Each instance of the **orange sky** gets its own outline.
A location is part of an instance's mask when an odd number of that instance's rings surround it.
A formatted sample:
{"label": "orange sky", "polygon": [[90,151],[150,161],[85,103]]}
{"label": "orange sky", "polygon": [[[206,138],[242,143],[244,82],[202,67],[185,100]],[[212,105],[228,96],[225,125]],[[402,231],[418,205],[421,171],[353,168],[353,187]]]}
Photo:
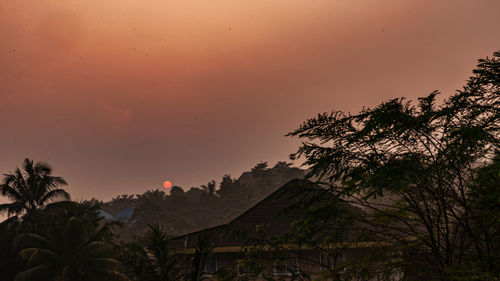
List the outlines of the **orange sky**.
{"label": "orange sky", "polygon": [[69,191],[77,198],[99,197],[105,200],[122,193],[141,193],[148,189],[159,188],[166,179],[185,188],[202,184],[213,178],[218,179],[226,172],[235,176],[259,162],[284,160],[297,148],[297,141],[282,136],[307,118],[331,109],[353,111],[389,98],[404,96],[414,99],[438,88],[446,97],[462,85],[478,59],[500,49],[500,0],[442,0],[271,0],[236,1],[222,0],[105,0],[1,0],[0,5],[0,151],[0,172],[10,171],[26,157],[47,161],[70,183]]}

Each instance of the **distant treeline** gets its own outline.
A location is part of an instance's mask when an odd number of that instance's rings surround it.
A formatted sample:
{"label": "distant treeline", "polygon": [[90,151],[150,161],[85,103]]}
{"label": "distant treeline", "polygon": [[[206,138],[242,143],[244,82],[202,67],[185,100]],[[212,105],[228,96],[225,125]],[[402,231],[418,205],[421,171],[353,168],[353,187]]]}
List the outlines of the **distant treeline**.
{"label": "distant treeline", "polygon": [[177,186],[173,186],[169,195],[158,189],[135,195],[120,195],[108,202],[103,202],[93,199],[92,202],[97,204],[102,210],[111,214],[116,214],[128,207],[134,206],[135,210],[129,224],[122,228],[117,230],[121,239],[127,240],[136,235],[142,235],[148,224],[157,223],[164,225],[169,235],[177,235],[202,229],[208,227],[226,223],[240,214],[278,188],[290,180],[296,178],[304,178],[306,171],[292,166],[288,162],[279,162],[270,169],[266,161],[258,164],[249,171],[244,173],[238,178],[232,178],[229,174],[224,175],[219,183],[213,180],[199,187],[193,187],[186,191]]}

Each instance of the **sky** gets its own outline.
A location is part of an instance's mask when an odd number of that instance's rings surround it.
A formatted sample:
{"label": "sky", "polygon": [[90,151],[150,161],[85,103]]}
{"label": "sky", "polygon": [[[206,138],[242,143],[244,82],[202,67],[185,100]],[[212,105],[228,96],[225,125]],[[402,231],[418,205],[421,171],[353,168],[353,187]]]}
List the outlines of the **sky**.
{"label": "sky", "polygon": [[441,98],[446,98],[462,86],[479,59],[500,49],[500,0],[255,0],[249,1],[215,0],[1,0],[0,8],[0,174],[12,171],[26,157],[51,164],[55,174],[69,181],[67,189],[76,200],[95,198],[107,200],[120,194],[139,194],[151,189],[161,188],[165,179],[186,189],[229,174],[236,177],[259,162],[266,161],[272,166],[277,161],[284,161],[298,148],[299,140],[283,136],[317,113],[333,110],[356,112],[364,106],[374,106],[385,100],[404,96],[412,101],[435,90],[442,90]]}

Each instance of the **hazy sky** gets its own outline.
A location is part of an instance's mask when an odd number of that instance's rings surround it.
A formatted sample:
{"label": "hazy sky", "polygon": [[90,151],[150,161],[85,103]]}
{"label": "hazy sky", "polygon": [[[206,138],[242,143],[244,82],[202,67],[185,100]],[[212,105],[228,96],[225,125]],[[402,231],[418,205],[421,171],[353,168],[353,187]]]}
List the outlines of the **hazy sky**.
{"label": "hazy sky", "polygon": [[148,189],[157,188],[167,179],[185,188],[201,185],[226,173],[237,176],[260,161],[274,162],[286,159],[297,147],[298,141],[282,136],[316,113],[332,110],[358,111],[362,106],[372,106],[386,99],[403,96],[414,99],[439,88],[445,98],[462,86],[479,58],[490,55],[500,48],[500,0],[254,0],[250,1],[212,0],[0,0],[0,172],[5,173],[15,168],[26,157],[49,162],[70,184],[69,191],[75,199],[95,197],[106,200],[118,194],[143,192]]}

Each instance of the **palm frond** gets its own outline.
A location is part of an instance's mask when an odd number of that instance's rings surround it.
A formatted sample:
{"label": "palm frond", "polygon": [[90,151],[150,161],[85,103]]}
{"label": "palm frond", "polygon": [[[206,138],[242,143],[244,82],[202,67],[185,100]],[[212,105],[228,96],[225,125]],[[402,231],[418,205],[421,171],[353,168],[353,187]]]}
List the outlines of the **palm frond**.
{"label": "palm frond", "polygon": [[0,223],[0,228],[3,227],[12,227],[19,223],[19,218],[16,214],[16,216],[9,217],[9,218]]}
{"label": "palm frond", "polygon": [[2,195],[14,201],[20,200],[23,198],[21,194],[14,188],[7,184],[2,184],[0,187],[0,191]]}
{"label": "palm frond", "polygon": [[14,281],[41,281],[52,280],[53,278],[54,272],[53,268],[49,265],[41,265],[39,266],[33,267],[21,272],[15,277]]}
{"label": "palm frond", "polygon": [[18,202],[14,202],[12,203],[8,203],[0,204],[0,214],[7,212],[7,216],[12,216],[10,215],[15,214],[17,215],[21,213],[25,207],[22,203]]}
{"label": "palm frond", "polygon": [[35,167],[33,165],[34,161],[27,158],[25,158],[22,166],[24,170],[25,170],[28,175],[33,174],[34,174]]}
{"label": "palm frond", "polygon": [[69,184],[61,177],[53,176],[51,176],[47,178],[51,179],[50,180],[50,188],[55,188],[59,186],[65,186]]}
{"label": "palm frond", "polygon": [[105,240],[112,237],[113,233],[112,232],[112,228],[116,226],[121,227],[123,227],[123,223],[119,221],[113,221],[109,222],[106,222],[95,234],[91,239],[91,241],[96,241]]}
{"label": "palm frond", "polygon": [[[52,168],[48,163],[41,161],[37,162],[33,167],[33,161],[31,161],[31,166],[34,168],[32,169],[38,173],[45,174],[49,174],[52,172]],[[28,160],[29,161],[31,160],[27,159],[24,161]]]}
{"label": "palm frond", "polygon": [[59,198],[65,199],[66,200],[70,200],[70,195],[65,190],[61,189],[55,189],[46,193],[38,202],[39,205],[44,205],[46,202],[58,199]]}
{"label": "palm frond", "polygon": [[[8,186],[12,188],[14,190],[20,195],[24,198],[23,195],[22,191],[26,190],[24,180],[21,173],[21,178],[19,178],[16,174],[12,173],[8,174],[4,174],[3,181],[3,186]],[[16,173],[19,172],[20,174],[20,171],[15,171]]]}
{"label": "palm frond", "polygon": [[28,186],[27,183],[25,175],[23,174],[19,168],[16,168],[10,179],[12,182],[12,183],[16,185],[15,187],[19,189],[27,189]]}
{"label": "palm frond", "polygon": [[14,240],[13,245],[13,249],[17,251],[28,248],[44,248],[46,249],[50,248],[50,241],[45,238],[39,235],[31,233],[25,233],[18,235]]}
{"label": "palm frond", "polygon": [[56,263],[59,258],[59,256],[51,250],[38,248],[27,248],[27,249],[20,250],[19,255],[23,260],[27,260],[27,265],[28,267],[32,267],[41,265],[49,263]]}
{"label": "palm frond", "polygon": [[86,244],[82,250],[82,253],[86,255],[97,257],[101,257],[109,255],[114,251],[113,247],[109,244],[101,241],[96,241]]}
{"label": "palm frond", "polygon": [[63,269],[61,273],[61,275],[58,279],[58,280],[63,281],[71,281],[76,279],[74,275],[75,275],[72,271],[71,267],[68,265],[66,265]]}
{"label": "palm frond", "polygon": [[76,208],[78,205],[78,203],[73,201],[65,200],[63,201],[57,201],[52,203],[46,204],[46,210],[52,210],[63,209]]}

